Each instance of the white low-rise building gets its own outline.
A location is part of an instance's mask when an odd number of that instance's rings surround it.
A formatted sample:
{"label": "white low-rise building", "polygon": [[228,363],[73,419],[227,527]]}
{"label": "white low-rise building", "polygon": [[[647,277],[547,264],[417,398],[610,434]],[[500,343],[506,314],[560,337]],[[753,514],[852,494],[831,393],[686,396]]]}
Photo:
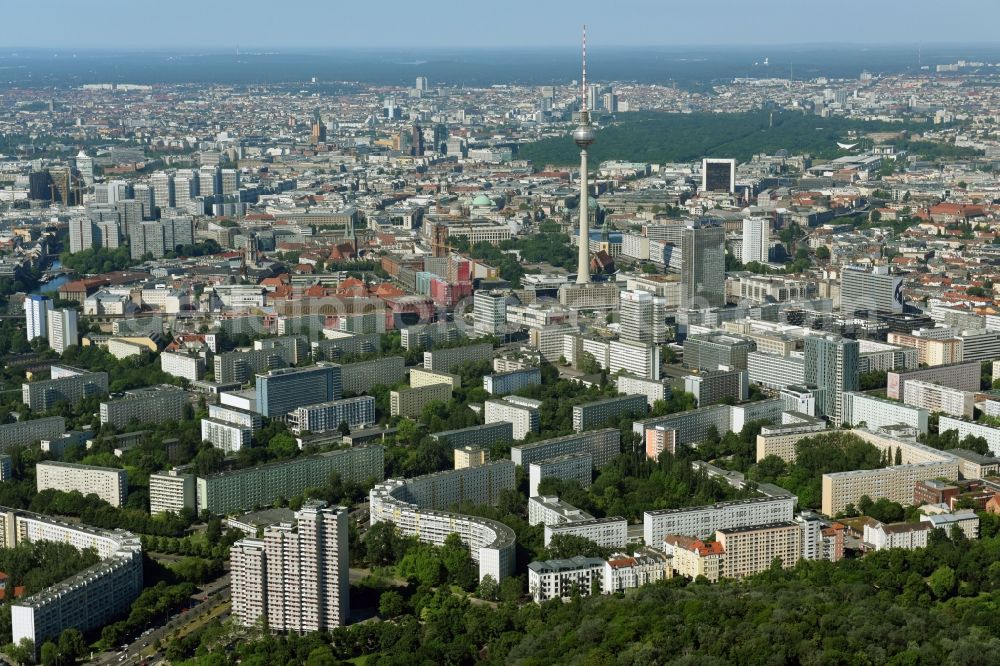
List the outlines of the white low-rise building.
{"label": "white low-rise building", "polygon": [[161,352],[160,357],[161,370],[165,373],[194,382],[202,379],[205,375],[206,363],[205,358],[198,355],[172,352]]}
{"label": "white low-rise building", "polygon": [[592,515],[567,503],[554,496],[543,496],[539,495],[528,498],[528,517],[530,525],[536,525],[540,523],[547,525],[556,525],[561,523],[593,519]]}
{"label": "white low-rise building", "polygon": [[544,478],[553,478],[578,482],[582,489],[590,487],[592,481],[593,467],[593,458],[589,452],[580,452],[533,462],[528,465],[529,481],[529,498],[538,495],[538,486]]}
{"label": "white low-rise building", "polygon": [[939,513],[926,513],[920,517],[921,522],[926,522],[936,529],[942,529],[950,536],[952,528],[957,525],[967,539],[979,539],[980,518],[973,509],[961,509],[953,511],[943,511]]}
{"label": "white low-rise building", "polygon": [[179,515],[183,509],[187,508],[193,511],[197,509],[196,494],[196,477],[171,470],[165,473],[153,474],[149,475],[149,488],[150,514],[155,515],[168,511]]}
{"label": "white low-rise building", "polygon": [[871,520],[864,526],[863,540],[875,550],[882,550],[895,548],[910,549],[923,548],[927,546],[929,534],[933,528],[929,522],[884,524],[877,521]]}
{"label": "white low-rise building", "polygon": [[544,544],[548,547],[554,537],[560,535],[567,535],[581,537],[594,542],[601,546],[612,548],[624,548],[627,543],[627,520],[622,517],[608,517],[568,522],[552,525],[546,524],[544,528]]}
{"label": "white low-rise building", "polygon": [[515,440],[522,440],[530,432],[538,432],[539,426],[539,416],[538,409],[541,405],[541,401],[533,400],[511,396],[501,399],[488,400],[484,404],[484,421],[487,425],[503,421],[510,422],[513,426],[513,436]]}
{"label": "white low-rise building", "polygon": [[925,434],[928,429],[928,410],[918,407],[872,396],[863,393],[847,392],[843,394],[844,414],[844,421],[853,427],[861,425],[873,430],[888,426],[901,424],[915,428]]}
{"label": "white low-rise building", "polygon": [[605,561],[599,558],[577,556],[569,559],[531,562],[528,566],[528,581],[529,593],[537,604],[545,601],[570,597],[574,595],[587,596],[601,591]]}
{"label": "white low-rise building", "polygon": [[202,418],[201,423],[201,433],[202,441],[210,442],[216,448],[220,449],[228,454],[237,452],[243,448],[250,446],[252,438],[252,428],[209,418]]}
{"label": "white low-rise building", "polygon": [[657,400],[667,400],[671,394],[669,384],[663,380],[654,380],[621,373],[615,380],[618,392],[625,395],[645,395],[648,404],[651,408]]}
{"label": "white low-rise building", "polygon": [[652,510],[644,512],[644,539],[647,546],[654,547],[661,545],[665,535],[674,534],[700,538],[704,539],[723,529],[765,524],[793,520],[797,498],[790,495],[781,497],[765,497],[716,503],[712,505],[675,509]]}

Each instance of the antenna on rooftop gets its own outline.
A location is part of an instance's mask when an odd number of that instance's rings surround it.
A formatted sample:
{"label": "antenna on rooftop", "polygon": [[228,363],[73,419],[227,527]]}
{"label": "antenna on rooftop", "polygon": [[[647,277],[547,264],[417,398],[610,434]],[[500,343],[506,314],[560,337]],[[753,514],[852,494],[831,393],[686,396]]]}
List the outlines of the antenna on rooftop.
{"label": "antenna on rooftop", "polygon": [[585,113],[588,109],[587,104],[586,62],[586,25],[584,25],[582,32],[582,109]]}

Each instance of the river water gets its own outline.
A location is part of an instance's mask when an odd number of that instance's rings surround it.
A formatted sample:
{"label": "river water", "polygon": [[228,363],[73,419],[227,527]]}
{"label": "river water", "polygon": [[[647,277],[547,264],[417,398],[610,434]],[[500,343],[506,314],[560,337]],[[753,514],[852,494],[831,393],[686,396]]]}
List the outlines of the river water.
{"label": "river water", "polygon": [[[71,279],[70,275],[63,274],[40,286],[33,294],[50,294],[58,291],[60,287]],[[61,268],[61,262],[57,257],[48,268],[51,270],[55,270]]]}

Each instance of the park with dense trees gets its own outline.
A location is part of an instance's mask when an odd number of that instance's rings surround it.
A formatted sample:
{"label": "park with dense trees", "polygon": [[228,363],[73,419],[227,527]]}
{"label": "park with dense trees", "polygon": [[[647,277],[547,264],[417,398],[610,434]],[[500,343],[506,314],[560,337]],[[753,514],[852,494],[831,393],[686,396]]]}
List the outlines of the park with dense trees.
{"label": "park with dense trees", "polygon": [[[694,162],[706,157],[734,158],[741,162],[749,161],[754,155],[764,153],[770,155],[779,150],[787,150],[789,154],[808,154],[821,159],[832,159],[847,153],[836,146],[849,132],[920,131],[921,126],[833,117],[821,118],[807,113],[774,109],[735,113],[696,112],[684,114],[678,113],[644,112],[618,114],[614,123],[599,129],[590,153],[592,164],[617,159],[658,164],[669,162]],[[539,167],[549,164],[574,165],[579,162],[578,150],[564,135],[521,145],[518,152],[518,158],[530,160]],[[975,156],[983,153],[975,149],[957,146],[953,143],[915,141],[905,138],[896,143],[896,147],[931,160]]]}
{"label": "park with dense trees", "polygon": [[792,571],[773,568],[750,579],[715,584],[675,579],[616,595],[526,604],[486,581],[497,603],[479,603],[448,585],[428,586],[420,582],[421,573],[439,583],[448,563],[414,562],[413,579],[407,586],[384,585],[377,605],[382,621],[356,624],[329,633],[277,636],[253,629],[247,638],[227,643],[222,625],[210,626],[178,648],[173,662],[196,666],[363,663],[367,666],[423,664],[580,664],[640,666],[659,664],[957,664],[983,666],[1000,662],[1000,615],[996,611],[1000,589],[1000,521],[989,515],[980,540],[968,541],[959,533],[933,532],[928,549],[886,551],[837,563],[802,561]]}

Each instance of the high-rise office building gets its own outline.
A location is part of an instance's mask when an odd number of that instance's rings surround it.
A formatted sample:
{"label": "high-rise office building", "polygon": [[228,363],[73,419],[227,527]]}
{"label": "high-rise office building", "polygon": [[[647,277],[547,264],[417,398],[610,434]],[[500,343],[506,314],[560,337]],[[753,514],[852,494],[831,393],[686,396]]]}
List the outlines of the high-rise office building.
{"label": "high-rise office building", "polygon": [[888,266],[874,266],[871,271],[860,267],[845,267],[841,273],[841,311],[844,316],[853,317],[861,314],[873,316],[876,312],[901,313],[904,305],[903,288],[903,277],[891,274]]}
{"label": "high-rise office building", "polygon": [[30,341],[37,337],[46,337],[48,334],[48,317],[53,308],[53,303],[51,299],[45,296],[32,294],[26,297],[24,304],[27,332],[27,339]]}
{"label": "high-rise office building", "polygon": [[398,119],[401,115],[401,110],[397,104],[395,98],[390,96],[385,99],[383,106],[383,116],[389,120]]}
{"label": "high-rise office building", "polygon": [[131,199],[133,195],[132,185],[129,182],[120,180],[112,180],[105,183],[99,183],[94,185],[94,202],[98,204],[108,204],[113,205],[126,199]]}
{"label": "high-rise office building", "polygon": [[314,114],[311,126],[310,140],[313,145],[318,144],[325,143],[327,139],[327,129],[321,118],[319,111],[317,109]]}
{"label": "high-rise office building", "polygon": [[654,295],[646,291],[624,291],[619,295],[620,313],[620,337],[622,341],[645,343],[662,344],[667,342],[666,312],[667,308],[666,299]]}
{"label": "high-rise office building", "polygon": [[76,167],[80,174],[86,186],[94,185],[94,163],[93,158],[89,156],[82,150],[81,150],[75,159]]}
{"label": "high-rise office building", "polygon": [[47,332],[50,348],[61,354],[70,346],[78,344],[77,310],[69,308],[51,310],[48,314],[47,323]]}
{"label": "high-rise office building", "polygon": [[859,355],[859,343],[855,340],[840,338],[832,336],[811,336],[805,338],[805,384],[825,389],[822,404],[816,406],[837,425],[843,422],[845,415],[843,393],[858,390],[859,385],[858,359]]}
{"label": "high-rise office building", "polygon": [[736,163],[735,159],[723,159],[705,158],[702,163],[702,183],[701,190],[708,192],[735,192],[735,183]]}
{"label": "high-rise office building", "polygon": [[474,305],[473,309],[474,323],[474,330],[478,333],[494,336],[503,335],[507,329],[506,310],[506,295],[499,291],[475,291],[474,296]]}
{"label": "high-rise office building", "polygon": [[682,266],[681,270],[682,292],[682,305],[687,308],[700,309],[725,305],[725,234],[722,227],[686,227],[682,233]]}
{"label": "high-rise office building", "polygon": [[327,507],[325,502],[315,501],[306,503],[295,515],[295,524],[281,523],[265,530],[263,539],[244,539],[233,545],[231,553],[231,567],[233,614],[243,626],[253,626],[262,616],[273,631],[303,633],[331,630],[346,624],[350,613],[349,596],[348,525],[347,509],[343,507]]}
{"label": "high-rise office building", "polygon": [[742,256],[742,263],[757,262],[766,263],[769,257],[770,239],[770,221],[765,218],[750,217],[743,221]]}
{"label": "high-rise office building", "polygon": [[423,130],[420,125],[415,123],[411,128],[411,146],[412,154],[416,156],[422,156],[424,152],[424,143]]}
{"label": "high-rise office building", "polygon": [[50,178],[49,184],[51,189],[51,200],[66,206],[75,205],[79,203],[78,198],[80,193],[78,188],[74,187],[72,171],[67,165],[62,167],[50,167],[48,171]]}
{"label": "high-rise office building", "polygon": [[586,103],[586,107],[590,110],[594,110],[598,109],[599,104],[598,104],[601,99],[601,86],[597,84],[590,84],[585,87]]}
{"label": "high-rise office building", "polygon": [[302,368],[287,368],[275,370],[256,376],[256,394],[257,410],[265,417],[278,418],[299,407],[307,405],[338,400],[342,397],[341,366],[331,364],[313,366]]}
{"label": "high-rise office building", "polygon": [[429,90],[429,84],[428,77],[420,76],[416,77],[415,84],[415,89],[422,92]]}

